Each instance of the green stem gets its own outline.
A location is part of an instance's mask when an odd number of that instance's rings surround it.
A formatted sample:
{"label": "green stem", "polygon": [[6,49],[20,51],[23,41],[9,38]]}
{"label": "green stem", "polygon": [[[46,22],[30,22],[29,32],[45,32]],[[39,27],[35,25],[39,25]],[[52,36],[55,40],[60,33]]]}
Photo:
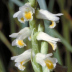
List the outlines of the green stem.
{"label": "green stem", "polygon": [[46,54],[48,53],[48,43],[44,41],[42,42],[41,43],[41,53]]}
{"label": "green stem", "polygon": [[[36,38],[36,37],[38,33],[37,34],[38,30],[38,20],[34,17],[36,16],[33,16],[33,20],[31,21],[29,21],[30,27],[32,31],[31,37],[32,43],[32,53],[34,53],[36,55],[38,52],[39,54],[39,49],[38,42]],[[35,55],[31,60],[32,62],[33,68],[35,72],[42,72],[41,66],[36,62],[36,57]],[[37,1],[35,0],[29,0],[30,3],[33,8],[36,8],[37,4]]]}
{"label": "green stem", "polygon": [[33,8],[36,8],[37,6],[37,0],[29,0],[29,2]]}

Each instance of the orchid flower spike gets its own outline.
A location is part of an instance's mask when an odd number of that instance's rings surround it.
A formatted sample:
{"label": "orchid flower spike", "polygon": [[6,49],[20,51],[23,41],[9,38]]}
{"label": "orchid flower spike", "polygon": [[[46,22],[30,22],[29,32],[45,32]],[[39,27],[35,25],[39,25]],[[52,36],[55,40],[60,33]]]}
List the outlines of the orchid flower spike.
{"label": "orchid flower spike", "polygon": [[36,18],[40,19],[44,19],[49,20],[53,23],[48,27],[50,28],[54,28],[56,26],[56,22],[59,22],[59,17],[58,16],[64,15],[62,13],[54,14],[53,14],[50,12],[46,10],[41,9],[41,10],[38,11],[36,15]]}
{"label": "orchid flower spike", "polygon": [[13,17],[14,18],[16,18],[17,17],[20,22],[23,23],[26,21],[29,21],[33,19],[33,15],[35,12],[34,8],[31,7],[30,3],[27,3],[23,6],[19,7],[19,11],[14,14]]}
{"label": "orchid flower spike", "polygon": [[55,38],[43,32],[39,32],[37,36],[37,40],[42,40],[46,41],[52,46],[53,50],[56,50],[57,46],[56,44],[58,40],[59,41],[61,40],[59,38]]}
{"label": "orchid flower spike", "polygon": [[9,36],[9,37],[16,38],[12,43],[12,47],[13,46],[17,45],[17,47],[21,48],[27,45],[22,41],[26,38],[29,37],[30,37],[32,31],[31,30],[29,27],[26,27],[22,29],[17,33],[13,33],[10,35]]}
{"label": "orchid flower spike", "polygon": [[27,50],[21,54],[20,55],[11,57],[11,60],[14,60],[15,63],[16,61],[15,66],[17,67],[21,70],[23,71],[25,68],[24,64],[28,62],[30,59],[31,61],[31,49],[30,49],[28,50]]}
{"label": "orchid flower spike", "polygon": [[46,66],[48,70],[53,70],[56,66],[57,61],[58,62],[56,58],[52,58],[51,55],[52,57],[52,53],[47,54],[37,53],[36,56],[36,62],[38,63],[43,67],[45,67]]}

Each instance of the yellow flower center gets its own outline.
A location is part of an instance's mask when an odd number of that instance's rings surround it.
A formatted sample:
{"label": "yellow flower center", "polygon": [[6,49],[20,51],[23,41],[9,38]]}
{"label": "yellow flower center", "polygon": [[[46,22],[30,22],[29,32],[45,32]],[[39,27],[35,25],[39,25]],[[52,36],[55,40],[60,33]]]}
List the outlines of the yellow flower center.
{"label": "yellow flower center", "polygon": [[20,18],[21,21],[25,21],[24,20],[23,16],[22,18]]}
{"label": "yellow flower center", "polygon": [[18,45],[23,46],[24,44],[23,40],[18,40]]}
{"label": "yellow flower center", "polygon": [[29,12],[25,12],[25,18],[27,19],[31,19],[32,17],[32,15],[30,11]]}
{"label": "yellow flower center", "polygon": [[23,65],[23,62],[25,61],[20,62],[21,65]]}
{"label": "yellow flower center", "polygon": [[48,68],[49,69],[53,69],[54,65],[53,67],[53,63],[49,60],[45,60],[46,65]]}
{"label": "yellow flower center", "polygon": [[22,69],[26,67],[24,65],[23,67],[23,62],[25,61],[20,62],[21,65],[19,66],[21,70]]}
{"label": "yellow flower center", "polygon": [[50,42],[49,43],[52,47],[54,51],[54,44]]}
{"label": "yellow flower center", "polygon": [[52,27],[54,26],[54,22],[52,20],[52,24],[49,26]]}

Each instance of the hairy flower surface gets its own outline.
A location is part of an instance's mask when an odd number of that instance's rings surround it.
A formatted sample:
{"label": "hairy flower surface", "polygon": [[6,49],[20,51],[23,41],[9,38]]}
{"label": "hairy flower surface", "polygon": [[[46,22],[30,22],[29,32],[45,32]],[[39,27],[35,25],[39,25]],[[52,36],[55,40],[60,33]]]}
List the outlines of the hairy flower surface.
{"label": "hairy flower surface", "polygon": [[23,23],[26,21],[29,21],[33,19],[33,13],[35,13],[34,7],[33,9],[30,4],[31,3],[26,3],[24,6],[20,7],[19,6],[19,11],[14,14],[13,17],[14,18],[16,18],[17,17],[20,22]]}
{"label": "hairy flower surface", "polygon": [[64,15],[62,13],[54,14],[46,10],[41,9],[41,10],[38,11],[36,15],[36,18],[40,19],[44,19],[49,20],[53,23],[48,27],[50,28],[54,28],[56,26],[56,22],[59,22],[59,17],[58,16]]}
{"label": "hairy flower surface", "polygon": [[55,38],[43,32],[39,32],[39,34],[37,36],[37,40],[42,40],[47,41],[52,47],[54,51],[57,47],[56,43],[58,43],[56,42],[61,40],[59,38]]}
{"label": "hairy flower surface", "polygon": [[52,56],[52,53],[48,54],[37,53],[36,58],[36,62],[38,63],[43,67],[45,67],[46,66],[48,70],[53,70],[56,66],[57,61],[58,62],[56,58],[52,58],[49,56]]}
{"label": "hairy flower surface", "polygon": [[27,46],[26,45],[23,41],[25,38],[30,37],[31,33],[31,31],[29,27],[26,27],[22,29],[17,33],[14,33],[10,35],[9,36],[9,37],[16,38],[12,43],[12,47],[13,46],[17,45],[19,48],[25,47],[23,46]]}
{"label": "hairy flower surface", "polygon": [[30,59],[31,61],[31,49],[30,49],[28,50],[27,50],[21,54],[20,55],[11,57],[11,60],[14,60],[15,63],[16,61],[15,66],[17,67],[21,70],[23,71],[25,68],[24,64],[28,62]]}

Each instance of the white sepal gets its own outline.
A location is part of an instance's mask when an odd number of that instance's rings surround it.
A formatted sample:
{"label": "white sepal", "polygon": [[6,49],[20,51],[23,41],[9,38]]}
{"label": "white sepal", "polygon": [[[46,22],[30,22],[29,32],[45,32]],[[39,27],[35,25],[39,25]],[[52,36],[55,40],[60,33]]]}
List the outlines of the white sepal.
{"label": "white sepal", "polygon": [[36,18],[41,19],[46,19],[52,21],[58,21],[59,19],[60,18],[56,16],[60,16],[64,14],[60,13],[56,14],[53,14],[46,10],[40,9],[42,10],[39,10],[36,16]]}
{"label": "white sepal", "polygon": [[16,38],[18,35],[18,33],[11,33],[13,34],[9,35],[9,37],[14,38]]}
{"label": "white sepal", "polygon": [[24,64],[28,62],[30,59],[31,61],[31,49],[27,50],[21,54],[20,55],[11,57],[11,60],[14,60],[16,62],[15,65],[17,67],[21,70],[23,71],[25,68]]}
{"label": "white sepal", "polygon": [[59,38],[55,38],[43,32],[39,32],[39,34],[37,36],[37,40],[42,40],[47,41],[52,47],[54,51],[57,47],[56,43],[61,40]]}
{"label": "white sepal", "polygon": [[13,18],[19,17],[18,16],[21,12],[22,11],[17,11],[19,12],[14,13]]}
{"label": "white sepal", "polygon": [[39,32],[38,37],[37,35],[37,40],[44,40],[44,41],[56,43],[57,41],[61,41],[60,40],[59,38],[55,38],[43,32]]}
{"label": "white sepal", "polygon": [[20,62],[26,60],[24,61],[32,59],[31,58],[31,49],[29,49],[25,51],[21,54],[20,55],[11,57],[11,60],[14,60],[16,62]]}

